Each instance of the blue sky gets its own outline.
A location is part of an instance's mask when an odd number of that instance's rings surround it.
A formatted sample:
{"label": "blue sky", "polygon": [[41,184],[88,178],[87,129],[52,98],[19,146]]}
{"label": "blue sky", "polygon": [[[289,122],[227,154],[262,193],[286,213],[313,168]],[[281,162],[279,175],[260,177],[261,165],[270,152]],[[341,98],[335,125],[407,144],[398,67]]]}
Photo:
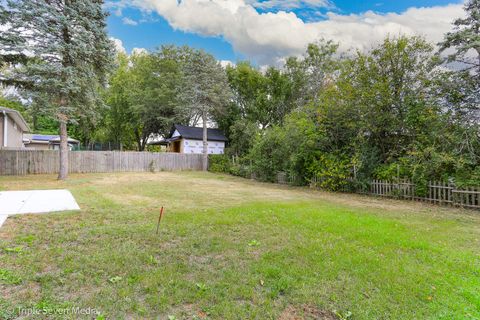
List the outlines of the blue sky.
{"label": "blue sky", "polygon": [[[108,19],[108,31],[110,36],[121,39],[125,48],[129,53],[134,48],[144,48],[149,50],[153,50],[164,44],[186,45],[205,50],[214,55],[221,60],[236,60],[241,57],[236,55],[229,43],[220,37],[210,37],[198,35],[194,33],[181,31],[173,29],[164,18],[155,13],[150,14],[145,18],[139,9],[128,8],[124,10],[121,17],[111,14]],[[132,25],[126,24],[122,21],[127,17],[135,21],[140,21],[143,17],[147,21]]]}
{"label": "blue sky", "polygon": [[341,43],[345,51],[350,48],[363,49],[367,48],[388,34],[405,33],[409,34],[418,32],[435,43],[448,28],[452,20],[461,15],[461,2],[450,0],[407,0],[397,1],[367,0],[362,1],[344,0],[214,0],[183,0],[180,4],[172,3],[173,0],[108,0],[106,8],[111,12],[108,22],[108,31],[111,37],[119,39],[128,53],[134,48],[143,48],[152,50],[163,44],[187,45],[208,51],[220,60],[234,61],[248,59],[260,64],[276,64],[285,56],[298,54],[302,52],[307,43],[324,37]]}

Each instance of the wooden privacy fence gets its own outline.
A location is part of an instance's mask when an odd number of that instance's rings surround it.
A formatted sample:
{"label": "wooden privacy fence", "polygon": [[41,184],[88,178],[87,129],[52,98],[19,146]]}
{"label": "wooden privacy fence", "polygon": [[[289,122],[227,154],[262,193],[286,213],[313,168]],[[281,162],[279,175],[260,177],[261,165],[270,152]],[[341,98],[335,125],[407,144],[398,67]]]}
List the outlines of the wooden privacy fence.
{"label": "wooden privacy fence", "polygon": [[432,181],[427,184],[425,192],[423,192],[426,196],[418,196],[417,194],[416,185],[407,180],[405,180],[398,182],[393,182],[378,180],[373,180],[370,184],[370,190],[366,192],[377,196],[395,197],[405,199],[431,202],[431,203],[466,207],[480,209],[480,187],[467,187],[462,189],[456,188],[452,183]]}
{"label": "wooden privacy fence", "polygon": [[[162,153],[136,152],[101,151],[70,151],[68,159],[70,173],[89,173],[130,172],[188,170],[202,170],[202,154],[194,154]],[[51,150],[0,150],[0,175],[52,174],[59,172],[59,152]]]}

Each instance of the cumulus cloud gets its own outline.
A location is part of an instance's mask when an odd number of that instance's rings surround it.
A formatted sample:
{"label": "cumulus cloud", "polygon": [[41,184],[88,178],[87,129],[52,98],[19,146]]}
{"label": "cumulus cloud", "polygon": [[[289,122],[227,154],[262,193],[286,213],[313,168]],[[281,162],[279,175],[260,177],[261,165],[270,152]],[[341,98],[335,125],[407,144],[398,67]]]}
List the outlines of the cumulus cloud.
{"label": "cumulus cloud", "polygon": [[110,37],[110,40],[114,43],[116,51],[120,53],[126,53],[126,50],[123,45],[123,42],[119,39],[112,37]]}
{"label": "cumulus cloud", "polygon": [[[256,10],[255,6],[281,3],[293,5],[293,1],[268,0],[261,2],[249,0],[178,0],[122,0],[122,7],[130,5],[145,11],[154,11],[164,18],[175,29],[207,36],[221,36],[232,45],[235,51],[262,64],[277,63],[287,56],[301,54],[308,44],[323,38],[338,42],[342,51],[353,49],[365,50],[384,39],[388,35],[395,36],[400,34],[425,36],[428,40],[435,43],[441,40],[445,32],[451,29],[451,24],[454,19],[464,15],[463,6],[459,4],[419,8],[411,8],[402,13],[379,14],[371,11],[360,14],[343,15],[329,12],[324,20],[315,22],[305,22],[293,12],[282,11],[261,13]],[[320,0],[304,0],[299,2],[321,3],[328,3]]]}
{"label": "cumulus cloud", "polygon": [[268,0],[264,1],[253,1],[247,2],[257,8],[266,9],[289,10],[300,8],[332,8],[335,6],[328,0]]}
{"label": "cumulus cloud", "polygon": [[148,50],[144,48],[133,48],[131,54],[134,55],[138,55],[148,53]]}
{"label": "cumulus cloud", "polygon": [[[112,41],[114,45],[117,52],[120,53],[127,54],[127,51],[124,46],[122,40],[118,39],[119,38],[110,37],[110,41]],[[130,53],[131,55],[147,53],[148,51],[147,49],[143,48],[133,48]]]}
{"label": "cumulus cloud", "polygon": [[228,67],[229,66],[234,67],[236,64],[233,62],[229,60],[219,60],[220,65],[224,68]]}

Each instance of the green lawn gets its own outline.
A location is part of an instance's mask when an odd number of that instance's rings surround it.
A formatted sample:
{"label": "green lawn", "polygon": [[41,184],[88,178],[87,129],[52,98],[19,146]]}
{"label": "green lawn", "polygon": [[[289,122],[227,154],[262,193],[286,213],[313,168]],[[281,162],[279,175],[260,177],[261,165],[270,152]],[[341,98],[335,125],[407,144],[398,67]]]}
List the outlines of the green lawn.
{"label": "green lawn", "polygon": [[[69,188],[82,207],[82,211],[43,215],[18,216],[9,218],[0,230],[0,318],[16,318],[20,308],[59,309],[73,307],[94,308],[102,313],[101,319],[137,319],[141,318],[182,319],[480,319],[480,213],[413,203],[348,195],[323,193],[301,188],[292,188],[254,182],[227,176],[194,172],[172,173],[163,172],[154,174],[106,174],[72,175],[67,182],[57,182],[53,176],[0,177],[0,190]],[[159,210],[163,204],[167,210],[158,235],[154,234]],[[61,319],[65,315],[48,315]]]}

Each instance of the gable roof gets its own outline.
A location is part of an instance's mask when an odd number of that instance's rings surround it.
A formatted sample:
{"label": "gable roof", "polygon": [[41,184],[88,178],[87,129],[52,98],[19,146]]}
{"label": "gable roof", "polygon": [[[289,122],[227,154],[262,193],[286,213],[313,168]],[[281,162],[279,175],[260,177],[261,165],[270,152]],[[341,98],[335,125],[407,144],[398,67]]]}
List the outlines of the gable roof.
{"label": "gable roof", "polygon": [[[203,140],[203,128],[199,127],[195,127],[185,126],[177,124],[174,124],[173,128],[170,134],[170,138],[172,138],[173,133],[177,130],[181,137],[187,139],[199,140]],[[219,129],[207,128],[207,137],[209,141],[228,141],[223,132]]]}
{"label": "gable roof", "polygon": [[31,130],[21,114],[16,110],[3,107],[0,106],[0,113],[3,113],[8,114],[10,118],[12,118],[15,123],[23,130],[21,131],[27,132]]}

